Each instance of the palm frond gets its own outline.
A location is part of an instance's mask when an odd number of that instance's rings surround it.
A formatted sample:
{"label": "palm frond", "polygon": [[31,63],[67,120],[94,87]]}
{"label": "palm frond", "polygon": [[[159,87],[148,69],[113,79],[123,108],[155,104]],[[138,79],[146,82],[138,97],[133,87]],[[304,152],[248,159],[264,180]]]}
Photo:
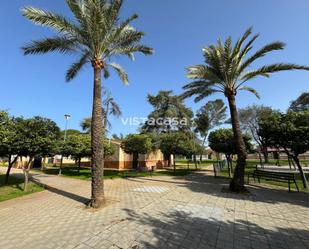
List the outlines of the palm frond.
{"label": "palm frond", "polygon": [[111,23],[115,23],[117,20],[119,16],[120,10],[122,6],[123,2],[123,0],[114,0],[111,2],[111,6],[110,6],[108,14],[109,14],[109,19]]}
{"label": "palm frond", "polygon": [[128,18],[119,25],[114,28],[112,34],[107,38],[107,42],[113,41],[115,40],[119,40],[119,37],[123,31],[124,32],[127,29],[133,28],[132,27],[128,25],[134,20],[138,18],[138,16],[139,15],[135,14]]}
{"label": "palm frond", "polygon": [[268,65],[247,73],[242,76],[241,79],[242,83],[259,76],[269,77],[269,74],[281,71],[300,70],[309,70],[309,67],[295,64],[283,63],[278,63],[274,64]]}
{"label": "palm frond", "polygon": [[195,104],[196,103],[211,95],[218,92],[221,92],[217,90],[212,88],[208,88],[210,89],[205,90],[199,94],[197,96],[194,100]]}
{"label": "palm frond", "polygon": [[122,30],[122,31],[118,36],[116,40],[115,38],[115,43],[117,47],[124,47],[129,46],[140,41],[144,35],[144,33],[136,30],[132,27],[130,26],[126,26],[126,28]]}
{"label": "palm frond", "polygon": [[83,6],[81,1],[77,0],[66,0],[67,2],[67,4],[77,20],[81,23],[83,22],[83,16],[84,18],[83,10]]}
{"label": "palm frond", "polygon": [[64,17],[60,15],[40,9],[32,7],[26,7],[22,9],[22,13],[24,17],[25,17],[34,23],[38,25],[49,27],[55,30],[60,33],[67,33],[73,35],[75,35],[79,32],[78,27],[69,21]]}
{"label": "palm frond", "polygon": [[33,41],[22,48],[22,51],[23,49],[25,55],[32,54],[42,54],[56,51],[62,53],[68,53],[75,52],[76,50],[76,41],[75,39],[71,39],[67,37],[63,36],[64,37],[58,37],[42,39],[42,40]]}
{"label": "palm frond", "polygon": [[127,74],[121,66],[121,65],[114,63],[110,63],[109,66],[111,66],[118,74],[120,78],[124,83],[125,84],[127,85],[129,83],[128,76]]}
{"label": "palm frond", "polygon": [[109,69],[107,64],[105,63],[104,62],[103,69],[103,75],[105,79],[108,79],[110,75]]}
{"label": "palm frond", "polygon": [[260,96],[258,92],[254,89],[250,87],[244,86],[241,87],[237,90],[243,90],[248,91],[252,93],[259,99],[260,99]]}
{"label": "palm frond", "polygon": [[139,45],[128,46],[124,47],[116,48],[109,52],[109,56],[124,55],[126,55],[132,58],[132,54],[137,53],[137,52],[141,53],[145,55],[150,55],[154,53],[154,50],[151,48],[143,45],[137,44]]}
{"label": "palm frond", "polygon": [[112,98],[110,98],[109,102],[111,106],[110,110],[110,114],[115,116],[118,117],[122,115],[122,113],[120,107],[116,101]]}
{"label": "palm frond", "polygon": [[244,62],[241,66],[239,70],[240,74],[241,73],[256,60],[260,58],[265,56],[268,53],[272,51],[279,50],[280,50],[284,49],[285,45],[283,42],[275,42],[268,44],[259,50],[251,56],[245,61]]}
{"label": "palm frond", "polygon": [[208,87],[212,85],[214,85],[214,83],[212,82],[210,82],[206,80],[196,80],[198,81],[194,81],[187,84],[183,86],[184,91],[185,90],[198,87]]}
{"label": "palm frond", "polygon": [[73,63],[69,70],[67,72],[66,77],[66,81],[68,82],[75,78],[78,73],[82,68],[89,60],[90,59],[89,56],[90,55],[89,52],[85,52],[77,62]]}
{"label": "palm frond", "polygon": [[237,41],[235,47],[234,45],[233,55],[235,55],[239,53],[243,44],[248,37],[252,34],[252,27],[251,27],[247,29],[244,33],[241,38],[237,39],[239,40]]}
{"label": "palm frond", "polygon": [[193,65],[195,66],[191,66],[186,68],[187,72],[187,78],[192,79],[203,79],[207,78],[205,76],[207,68],[207,66],[205,65]]}

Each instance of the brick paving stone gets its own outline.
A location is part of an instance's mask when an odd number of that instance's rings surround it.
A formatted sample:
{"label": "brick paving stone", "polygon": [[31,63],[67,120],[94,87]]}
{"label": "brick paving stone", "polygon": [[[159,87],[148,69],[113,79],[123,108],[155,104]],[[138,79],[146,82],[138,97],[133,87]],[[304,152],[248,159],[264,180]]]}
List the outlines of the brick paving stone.
{"label": "brick paving stone", "polygon": [[[289,193],[284,189],[265,185],[249,186],[250,194],[242,195],[223,192],[222,188],[228,186],[226,182],[212,177],[209,172],[198,172],[186,177],[157,177],[118,179],[105,181],[105,190],[107,202],[105,207],[96,211],[85,208],[85,204],[90,194],[90,182],[55,176],[41,174],[36,172],[31,174],[33,179],[52,188],[49,190],[0,203],[0,249],[50,249],[93,248],[102,249],[109,248],[138,249],[151,248],[222,249],[226,248],[240,249],[251,248],[302,249],[309,248],[309,195],[305,193]],[[19,170],[13,170],[12,174],[20,174]],[[0,171],[6,170],[0,167]]]}

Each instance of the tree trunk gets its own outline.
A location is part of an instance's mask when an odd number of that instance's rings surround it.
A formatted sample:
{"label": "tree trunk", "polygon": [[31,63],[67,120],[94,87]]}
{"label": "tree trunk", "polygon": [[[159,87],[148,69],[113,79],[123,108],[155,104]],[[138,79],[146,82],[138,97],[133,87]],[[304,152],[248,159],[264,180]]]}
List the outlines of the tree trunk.
{"label": "tree trunk", "polygon": [[264,162],[265,164],[269,163],[269,158],[267,150],[267,148],[263,148],[262,151],[263,156],[264,158]]}
{"label": "tree trunk", "polygon": [[41,164],[41,171],[44,171],[45,167],[46,156],[45,158],[44,156],[43,161]]}
{"label": "tree trunk", "polygon": [[230,190],[234,192],[240,192],[245,190],[244,181],[245,172],[246,158],[247,157],[245,144],[241,133],[240,127],[237,110],[235,100],[235,96],[231,94],[228,98],[229,105],[232,124],[237,153],[237,163],[235,168],[234,175],[230,183]]}
{"label": "tree trunk", "polygon": [[196,156],[195,152],[193,158],[194,156],[194,160],[195,168],[197,170],[198,169],[196,157]]}
{"label": "tree trunk", "polygon": [[304,172],[298,158],[298,155],[294,155],[292,156],[297,166],[301,176],[303,184],[303,186],[306,190],[308,187],[308,185],[305,173]]}
{"label": "tree trunk", "polygon": [[138,153],[133,153],[133,157],[132,166],[133,169],[138,169],[138,157],[139,157]]}
{"label": "tree trunk", "polygon": [[163,157],[164,155],[164,160],[167,161],[168,164],[167,165],[169,168],[171,165],[171,155],[169,154],[164,154]]}
{"label": "tree trunk", "polygon": [[262,152],[258,151],[259,159],[261,167],[263,168],[263,163],[261,153]]}
{"label": "tree trunk", "polygon": [[10,172],[12,167],[17,160],[18,156],[16,156],[12,162],[11,158],[12,160],[12,155],[9,155],[9,162],[5,178],[5,183],[3,184],[8,185]]}
{"label": "tree trunk", "polygon": [[[202,148],[204,148],[204,145],[206,141],[207,135],[207,133],[204,137],[202,144]],[[204,151],[204,149],[202,154],[201,152],[200,159],[201,164],[202,163],[202,159]]]}
{"label": "tree trunk", "polygon": [[63,155],[61,155],[60,165],[58,175],[61,175],[62,174],[63,162]]}
{"label": "tree trunk", "polygon": [[228,169],[228,173],[230,178],[231,178],[231,172],[232,172],[231,168],[230,159],[230,155],[227,154],[225,155],[226,157]]}
{"label": "tree trunk", "polygon": [[34,158],[30,157],[28,163],[27,162],[26,166],[23,167],[24,179],[24,186],[23,190],[24,192],[28,191],[29,177],[29,173],[32,161],[32,159]]}
{"label": "tree trunk", "polygon": [[81,157],[79,157],[78,160],[78,173],[80,173],[81,163]]}
{"label": "tree trunk", "polygon": [[103,163],[104,161],[103,138],[103,124],[102,109],[101,82],[101,78],[102,62],[99,60],[95,60],[92,62],[94,70],[94,78],[93,101],[92,119],[91,128],[91,137],[92,159],[92,186],[90,206],[97,208],[103,205],[104,201],[104,186],[103,181],[104,167]]}
{"label": "tree trunk", "polygon": [[175,156],[174,154],[173,161],[173,169],[175,174],[176,170],[176,161],[175,163],[176,159],[175,161]]}

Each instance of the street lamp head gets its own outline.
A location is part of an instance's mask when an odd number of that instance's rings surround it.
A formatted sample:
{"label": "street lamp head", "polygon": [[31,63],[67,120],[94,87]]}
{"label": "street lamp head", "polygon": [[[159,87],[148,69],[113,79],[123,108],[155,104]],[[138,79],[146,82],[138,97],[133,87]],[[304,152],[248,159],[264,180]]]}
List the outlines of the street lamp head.
{"label": "street lamp head", "polygon": [[72,116],[70,114],[66,114],[64,115],[65,119],[68,119]]}

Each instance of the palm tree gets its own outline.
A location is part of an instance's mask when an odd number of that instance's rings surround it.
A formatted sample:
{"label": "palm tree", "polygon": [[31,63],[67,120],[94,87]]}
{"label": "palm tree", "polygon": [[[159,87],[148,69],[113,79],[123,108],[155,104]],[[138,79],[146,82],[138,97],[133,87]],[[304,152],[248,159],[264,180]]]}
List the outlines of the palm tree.
{"label": "palm tree", "polygon": [[309,70],[309,67],[294,64],[280,63],[272,64],[260,67],[252,70],[253,62],[263,57],[270,52],[277,50],[282,50],[286,45],[281,42],[274,42],[266,45],[251,55],[247,55],[252,49],[254,43],[259,36],[258,34],[251,36],[253,28],[249,28],[237,42],[233,46],[231,37],[228,37],[224,43],[219,39],[216,45],[212,45],[203,49],[205,64],[191,66],[187,68],[187,77],[193,81],[183,87],[184,91],[182,96],[185,98],[196,95],[195,103],[215,93],[223,93],[228,100],[233,130],[237,148],[237,163],[234,175],[231,181],[230,186],[231,191],[239,192],[245,190],[244,183],[244,170],[246,163],[246,149],[244,141],[241,134],[235,99],[238,91],[245,90],[254,94],[259,97],[258,93],[253,88],[243,85],[248,81],[259,76],[269,77],[271,73],[288,70]]}
{"label": "palm tree", "polygon": [[92,194],[90,204],[93,207],[98,207],[102,205],[104,201],[103,176],[104,171],[103,166],[103,153],[102,142],[103,136],[102,113],[101,80],[102,70],[106,79],[109,75],[109,68],[113,68],[117,72],[124,83],[128,84],[128,76],[120,65],[110,61],[116,56],[125,55],[133,60],[135,52],[140,52],[147,55],[152,53],[152,49],[139,43],[144,34],[134,28],[129,24],[139,16],[134,15],[122,22],[119,19],[120,12],[123,0],[65,0],[72,13],[75,19],[74,21],[69,20],[65,17],[51,12],[31,7],[22,8],[22,15],[36,24],[51,28],[56,32],[55,36],[32,42],[23,47],[24,54],[44,54],[50,52],[59,52],[65,54],[76,53],[80,57],[68,70],[66,76],[67,81],[72,80],[87,63],[91,63],[94,74],[93,101],[91,139],[92,153]]}
{"label": "palm tree", "polygon": [[[109,128],[111,128],[111,124],[109,120],[108,121],[109,115],[112,115],[116,117],[120,117],[122,114],[120,107],[113,97],[111,96],[110,92],[105,89],[103,92],[103,98],[104,98],[102,106],[103,123],[103,127],[104,133],[107,133]],[[91,117],[86,117],[88,118],[84,118],[81,122],[80,125],[82,129],[85,133],[90,133],[91,131]]]}
{"label": "palm tree", "polygon": [[109,121],[109,115],[112,115],[116,117],[120,117],[122,114],[120,107],[113,97],[112,97],[110,92],[106,90],[105,90],[103,94],[105,95],[105,98],[103,102],[103,123],[104,131],[107,132],[107,126],[109,130],[111,128],[111,124]]}

